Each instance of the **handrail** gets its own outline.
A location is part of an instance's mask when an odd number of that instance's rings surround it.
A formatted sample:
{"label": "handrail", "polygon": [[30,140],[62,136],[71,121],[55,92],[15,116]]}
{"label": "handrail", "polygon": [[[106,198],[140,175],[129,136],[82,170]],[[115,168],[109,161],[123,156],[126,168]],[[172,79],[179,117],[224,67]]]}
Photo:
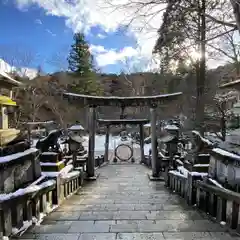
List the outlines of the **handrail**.
{"label": "handrail", "polygon": [[[166,179],[166,186],[181,196],[186,200],[189,205],[194,205],[198,208],[206,213],[215,219],[220,223],[225,222],[226,226],[232,229],[237,230],[238,226],[240,203],[240,193],[237,193],[224,188],[214,186],[200,180],[202,176],[196,176],[189,174],[187,178],[183,176],[169,172],[167,172]],[[231,202],[231,208],[229,208],[229,202]]]}
{"label": "handrail", "polygon": [[218,195],[218,196],[237,203],[240,204],[240,194],[229,190],[224,188],[217,187],[201,181],[197,181],[196,183],[196,187],[208,192]]}
{"label": "handrail", "polygon": [[61,204],[64,199],[76,192],[83,183],[83,172],[79,172],[78,174],[70,174],[69,177],[63,178],[59,176],[54,179],[48,180],[38,185],[34,185],[23,189],[20,189],[15,192],[11,194],[2,195],[2,199],[0,199],[0,236],[4,236],[8,237],[13,235],[13,228],[14,230],[14,235],[16,235],[15,229],[20,229],[23,231],[24,222],[28,221],[30,225],[40,220],[41,216],[44,216],[53,210],[53,206]]}

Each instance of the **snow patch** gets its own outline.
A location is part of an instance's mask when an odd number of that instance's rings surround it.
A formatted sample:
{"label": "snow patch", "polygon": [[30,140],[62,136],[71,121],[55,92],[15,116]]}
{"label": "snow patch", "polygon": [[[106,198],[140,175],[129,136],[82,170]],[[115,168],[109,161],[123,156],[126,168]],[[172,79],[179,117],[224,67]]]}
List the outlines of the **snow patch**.
{"label": "snow patch", "polygon": [[46,187],[49,187],[56,184],[57,183],[53,180],[49,180],[39,185],[31,185],[25,188],[21,188],[14,192],[6,194],[7,193],[0,194],[0,202],[2,202],[8,200],[12,198],[16,198],[16,197],[24,195],[30,193],[36,192]]}
{"label": "snow patch", "polygon": [[50,134],[55,133],[59,131],[58,129],[54,129],[54,130],[49,131],[48,136],[45,137],[41,139],[39,139],[39,142],[42,142],[46,140]]}
{"label": "snow patch", "polygon": [[23,236],[21,235],[24,234],[28,228],[32,225],[33,221],[32,220],[30,221],[25,221],[24,220],[23,225],[22,227],[18,229],[19,228],[14,228],[12,229],[12,233],[13,235],[17,235],[18,234],[19,236]]}
{"label": "snow patch", "polygon": [[195,164],[192,166],[197,167],[209,167],[209,164]]}
{"label": "snow patch", "polygon": [[207,179],[214,184],[216,186],[223,189],[225,188],[219,183],[215,180],[210,178]]}
{"label": "snow patch", "polygon": [[179,130],[179,128],[175,125],[166,125],[164,128],[164,129],[169,130]]}
{"label": "snow patch", "polygon": [[61,178],[66,179],[68,179],[79,176],[80,174],[80,172],[78,171],[73,171],[71,172],[66,174]]}
{"label": "snow patch", "polygon": [[220,155],[230,158],[237,160],[239,160],[240,162],[240,156],[238,155],[227,151],[219,148],[214,148],[212,151]]}
{"label": "snow patch", "polygon": [[74,125],[69,128],[68,129],[68,130],[73,131],[85,130],[84,129],[82,125]]}
{"label": "snow patch", "polygon": [[37,180],[31,183],[30,186],[37,185],[37,184],[45,179],[45,176],[40,176]]}
{"label": "snow patch", "polygon": [[35,148],[31,148],[29,149],[28,149],[23,152],[17,153],[2,157],[0,157],[0,163],[6,163],[20,158],[30,154],[33,153],[39,152],[37,151],[39,150]]}
{"label": "snow patch", "polygon": [[188,177],[182,174],[182,173],[176,170],[172,170],[168,172],[176,176],[179,176],[185,178],[186,178]]}
{"label": "snow patch", "polygon": [[63,160],[64,161],[60,161],[56,163],[52,162],[40,162],[40,165],[43,166],[58,166],[62,164],[64,164],[65,161]]}
{"label": "snow patch", "polygon": [[[149,155],[149,151],[151,150],[151,143],[147,144],[144,144],[144,155],[147,156]],[[150,155],[151,155],[151,154],[150,153]]]}
{"label": "snow patch", "polygon": [[67,174],[74,168],[72,164],[70,164],[68,165],[61,170],[62,171],[56,172],[42,172],[42,175],[48,177],[56,177],[60,176],[58,177],[63,177]]}
{"label": "snow patch", "polygon": [[210,156],[210,154],[198,154],[198,156]]}
{"label": "snow patch", "polygon": [[183,166],[179,166],[178,168],[177,166],[178,171],[187,178],[188,176],[189,171],[185,168]]}
{"label": "snow patch", "polygon": [[149,99],[164,98],[173,96],[177,96],[182,95],[182,92],[172,93],[168,94],[164,94],[152,96],[139,96],[129,97],[111,96],[96,96],[90,95],[78,94],[69,92],[65,92],[64,95],[74,97],[89,99],[96,99],[103,100],[101,99],[112,100],[126,100],[145,99]]}
{"label": "snow patch", "polygon": [[192,133],[199,136],[202,141],[203,142],[204,142],[209,145],[213,145],[213,143],[207,139],[203,137],[202,136],[198,131],[194,130],[193,129]]}
{"label": "snow patch", "polygon": [[58,155],[58,153],[54,152],[44,152],[40,155],[48,156],[46,155]]}
{"label": "snow patch", "polygon": [[33,217],[32,221],[35,225],[40,226],[40,224],[41,224],[43,220],[46,215],[45,213],[40,213],[39,219],[38,219],[35,217]]}
{"label": "snow patch", "polygon": [[192,176],[202,176],[200,177],[208,176],[208,173],[192,172],[190,172],[188,173]]}

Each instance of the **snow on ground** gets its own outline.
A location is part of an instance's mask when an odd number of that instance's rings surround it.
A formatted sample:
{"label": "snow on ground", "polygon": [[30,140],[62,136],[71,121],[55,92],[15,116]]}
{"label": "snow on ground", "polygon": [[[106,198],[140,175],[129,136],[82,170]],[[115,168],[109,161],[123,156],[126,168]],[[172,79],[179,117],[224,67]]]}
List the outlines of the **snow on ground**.
{"label": "snow on ground", "polygon": [[[122,141],[120,136],[114,136],[110,135],[109,138],[109,151],[111,151],[115,149],[119,144],[128,144],[132,145],[132,140],[129,136],[126,141]],[[97,155],[101,155],[104,154],[105,148],[105,135],[95,135],[95,152]],[[82,136],[82,137],[85,141],[84,140],[83,145],[87,151],[88,149],[88,143],[89,137],[87,134],[86,136]],[[144,151],[145,155],[149,155],[149,149],[151,148],[151,144],[145,144],[144,147],[145,150]],[[65,148],[67,148],[67,144],[60,144],[62,150]],[[139,148],[140,147],[139,144],[133,143],[133,147],[135,148]],[[38,141],[37,139],[33,139],[33,144],[31,145],[35,146],[37,141]]]}
{"label": "snow on ground", "polygon": [[[114,136],[110,135],[109,138],[109,149],[110,151],[115,149],[119,144],[132,144],[132,140],[133,139],[129,138],[125,141],[122,141],[120,136]],[[100,153],[100,152],[104,153],[105,147],[105,135],[96,135],[95,138],[95,151],[96,153]],[[85,142],[84,140],[83,145],[87,150],[88,146],[88,141],[89,137],[88,136],[84,136]],[[133,144],[133,146],[139,148],[139,145],[137,144]]]}
{"label": "snow on ground", "polygon": [[151,143],[147,144],[144,144],[144,155],[147,156],[149,155],[149,151],[151,150]]}

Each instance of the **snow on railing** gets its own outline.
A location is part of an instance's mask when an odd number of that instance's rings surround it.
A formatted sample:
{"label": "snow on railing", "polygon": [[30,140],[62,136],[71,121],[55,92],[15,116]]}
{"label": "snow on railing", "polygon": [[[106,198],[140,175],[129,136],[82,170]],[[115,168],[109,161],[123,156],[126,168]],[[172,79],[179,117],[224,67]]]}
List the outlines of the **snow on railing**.
{"label": "snow on railing", "polygon": [[45,216],[59,205],[62,201],[70,196],[78,190],[83,183],[83,171],[77,171],[69,172],[72,170],[73,166],[70,165],[65,167],[64,171],[62,171],[60,175],[54,176],[54,179],[47,180],[45,179],[49,179],[49,176],[43,175],[34,182],[25,188],[18,189],[17,191],[7,194],[0,194],[0,221],[2,224],[0,235],[5,237],[2,239],[6,239],[13,235],[21,235],[33,224],[40,224]]}
{"label": "snow on railing", "polygon": [[5,164],[10,162],[21,158],[30,154],[37,153],[38,151],[39,150],[35,148],[31,148],[29,149],[28,149],[22,152],[17,153],[2,157],[0,157],[0,164]]}
{"label": "snow on railing", "polygon": [[203,181],[203,177],[207,176],[209,174],[205,173],[191,172],[186,172],[182,166],[177,170],[169,171],[167,175],[166,182],[166,186],[172,190],[173,192],[178,194],[186,200],[188,204],[196,206],[207,214],[216,219],[221,225],[225,225],[230,228],[236,230],[238,227],[240,203],[240,194],[226,189],[220,184],[217,181],[210,178],[206,179],[211,182],[209,183]]}

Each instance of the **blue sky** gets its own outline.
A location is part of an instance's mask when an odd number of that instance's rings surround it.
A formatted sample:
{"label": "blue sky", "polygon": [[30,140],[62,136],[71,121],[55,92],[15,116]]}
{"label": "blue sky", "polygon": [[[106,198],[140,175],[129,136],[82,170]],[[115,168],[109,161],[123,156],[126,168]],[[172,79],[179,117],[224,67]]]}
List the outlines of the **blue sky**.
{"label": "blue sky", "polygon": [[[74,14],[65,13],[63,9],[68,5],[70,1],[58,0],[62,5],[58,4],[56,7],[38,4],[42,0],[5,0],[5,3],[0,3],[0,28],[2,31],[0,41],[0,57],[10,62],[13,61],[15,65],[24,65],[33,68],[41,66],[45,72],[50,72],[59,70],[68,64],[66,60],[69,48],[73,41],[73,35],[77,30],[79,23],[86,21],[82,30],[86,32],[86,38],[89,43],[101,71],[106,72],[118,72],[127,67],[122,62],[127,58],[134,61],[139,58],[136,45],[137,39],[134,35],[119,24],[115,23],[114,28],[109,30],[107,24],[109,24],[107,20],[103,23],[90,23],[96,20],[82,20],[82,17],[77,20],[74,18]],[[26,54],[31,55],[31,59],[26,59],[22,56]],[[47,0],[51,3],[56,4],[55,0]],[[12,60],[12,58],[18,58],[18,60]],[[53,10],[58,12],[48,12]],[[85,26],[89,29],[85,31]]]}
{"label": "blue sky", "polygon": [[[129,72],[144,71],[148,70],[152,71],[159,70],[159,56],[153,56],[152,51],[158,36],[157,31],[161,24],[163,11],[164,6],[158,3],[158,1],[152,3],[145,8],[140,8],[138,1],[126,0],[21,0],[0,0],[0,58],[7,59],[9,64],[19,67],[28,67],[35,68],[40,65],[45,72],[59,71],[67,67],[66,59],[69,52],[69,48],[73,41],[73,34],[80,31],[85,33],[86,38],[89,43],[90,49],[96,61],[98,68],[103,72],[118,72],[122,71]],[[226,62],[225,57],[217,60],[208,58],[208,64],[210,68],[216,67]],[[31,55],[31,61],[27,60],[25,55]],[[132,5],[127,7],[122,5],[122,2]],[[128,28],[124,27],[128,24]]]}

